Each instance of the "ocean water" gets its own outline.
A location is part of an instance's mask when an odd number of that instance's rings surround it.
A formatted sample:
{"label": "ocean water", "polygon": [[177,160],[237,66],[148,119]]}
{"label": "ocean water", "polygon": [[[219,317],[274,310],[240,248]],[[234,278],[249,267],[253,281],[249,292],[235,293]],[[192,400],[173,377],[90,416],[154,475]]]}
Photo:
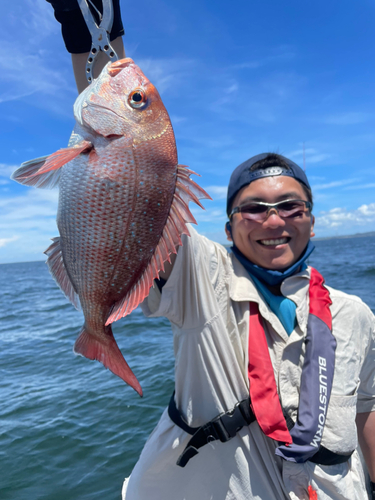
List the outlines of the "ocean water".
{"label": "ocean water", "polygon": [[[164,319],[146,320],[139,309],[114,325],[114,333],[121,349],[143,387],[144,395],[142,399],[118,378],[99,364],[74,355],[71,348],[83,322],[81,314],[70,305],[55,284],[43,262],[0,265],[1,296],[0,301],[0,500],[119,500],[123,479],[130,474],[146,440],[168,402],[173,390],[173,360],[172,337],[169,322]],[[324,240],[316,242],[316,249],[308,262],[321,272],[329,285],[359,296],[375,311],[375,237]]]}

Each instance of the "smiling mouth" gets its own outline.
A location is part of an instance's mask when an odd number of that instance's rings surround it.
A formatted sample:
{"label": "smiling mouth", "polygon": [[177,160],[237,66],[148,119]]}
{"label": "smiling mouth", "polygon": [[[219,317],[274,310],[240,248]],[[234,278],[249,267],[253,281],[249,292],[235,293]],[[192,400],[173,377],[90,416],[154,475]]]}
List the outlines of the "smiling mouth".
{"label": "smiling mouth", "polygon": [[266,239],[258,240],[257,242],[262,245],[265,246],[275,246],[285,244],[289,242],[291,238],[289,237],[282,237],[284,238]]}

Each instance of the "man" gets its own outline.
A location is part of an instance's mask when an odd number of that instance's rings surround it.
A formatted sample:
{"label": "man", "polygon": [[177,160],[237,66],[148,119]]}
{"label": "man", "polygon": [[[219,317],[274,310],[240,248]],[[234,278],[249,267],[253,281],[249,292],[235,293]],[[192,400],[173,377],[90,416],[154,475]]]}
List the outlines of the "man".
{"label": "man", "polygon": [[[172,323],[176,361],[176,394],[149,439],[129,479],[124,482],[123,498],[128,500],[159,499],[228,499],[299,500],[313,498],[358,500],[366,498],[364,475],[357,451],[356,415],[358,411],[359,435],[371,477],[374,481],[374,386],[374,315],[360,299],[323,286],[317,272],[306,266],[305,261],[311,252],[314,221],[310,186],[304,172],[293,162],[279,155],[264,154],[250,159],[235,170],[229,183],[227,210],[230,221],[226,226],[227,237],[233,243],[232,252],[200,235],[191,227],[191,237],[185,237],[164,286],[155,287],[142,305],[144,313],[149,317],[166,316]],[[247,405],[250,391],[252,409],[250,417],[245,406],[234,428],[226,427],[233,436],[221,435],[214,418],[228,411],[224,424],[229,421],[240,401]],[[325,310],[332,324],[320,314]],[[193,431],[206,437],[192,438]]]}

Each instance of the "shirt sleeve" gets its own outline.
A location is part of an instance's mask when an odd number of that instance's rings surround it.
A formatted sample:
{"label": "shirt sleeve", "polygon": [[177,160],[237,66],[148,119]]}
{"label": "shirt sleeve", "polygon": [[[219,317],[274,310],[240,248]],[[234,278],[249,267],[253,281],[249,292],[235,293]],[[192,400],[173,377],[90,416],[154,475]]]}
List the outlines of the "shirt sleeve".
{"label": "shirt sleeve", "polygon": [[140,306],[147,317],[155,317],[164,316],[177,326],[185,329],[196,328],[199,323],[203,325],[209,320],[215,307],[215,283],[220,278],[219,265],[219,254],[227,251],[221,245],[217,244],[198,234],[194,228],[189,225],[190,237],[183,234],[182,241],[183,245],[179,249],[171,274],[161,292],[155,284],[149,295]]}
{"label": "shirt sleeve", "polygon": [[[358,390],[357,412],[360,413],[375,411],[375,317],[369,310],[370,320],[370,332],[369,336],[364,330],[363,340],[368,339],[367,345],[366,345],[364,361],[360,373],[360,384]],[[367,332],[368,330],[368,320],[367,322]]]}

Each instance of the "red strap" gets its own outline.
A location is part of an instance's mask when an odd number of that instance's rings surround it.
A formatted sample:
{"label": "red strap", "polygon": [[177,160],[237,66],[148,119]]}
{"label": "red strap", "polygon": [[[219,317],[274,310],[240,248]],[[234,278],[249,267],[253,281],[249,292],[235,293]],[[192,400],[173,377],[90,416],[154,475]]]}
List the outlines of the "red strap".
{"label": "red strap", "polygon": [[332,330],[332,317],[330,309],[332,302],[330,298],[329,293],[324,286],[324,279],[320,273],[315,269],[311,267],[311,274],[309,290],[310,304],[309,312],[316,316],[320,319]]}
{"label": "red strap", "polygon": [[272,364],[269,353],[264,329],[261,323],[259,311],[257,303],[250,302],[249,341],[249,358],[248,373],[250,385],[250,395],[252,408],[258,423],[265,434],[275,440],[290,444],[292,443],[292,439],[286,425],[279,399]]}

